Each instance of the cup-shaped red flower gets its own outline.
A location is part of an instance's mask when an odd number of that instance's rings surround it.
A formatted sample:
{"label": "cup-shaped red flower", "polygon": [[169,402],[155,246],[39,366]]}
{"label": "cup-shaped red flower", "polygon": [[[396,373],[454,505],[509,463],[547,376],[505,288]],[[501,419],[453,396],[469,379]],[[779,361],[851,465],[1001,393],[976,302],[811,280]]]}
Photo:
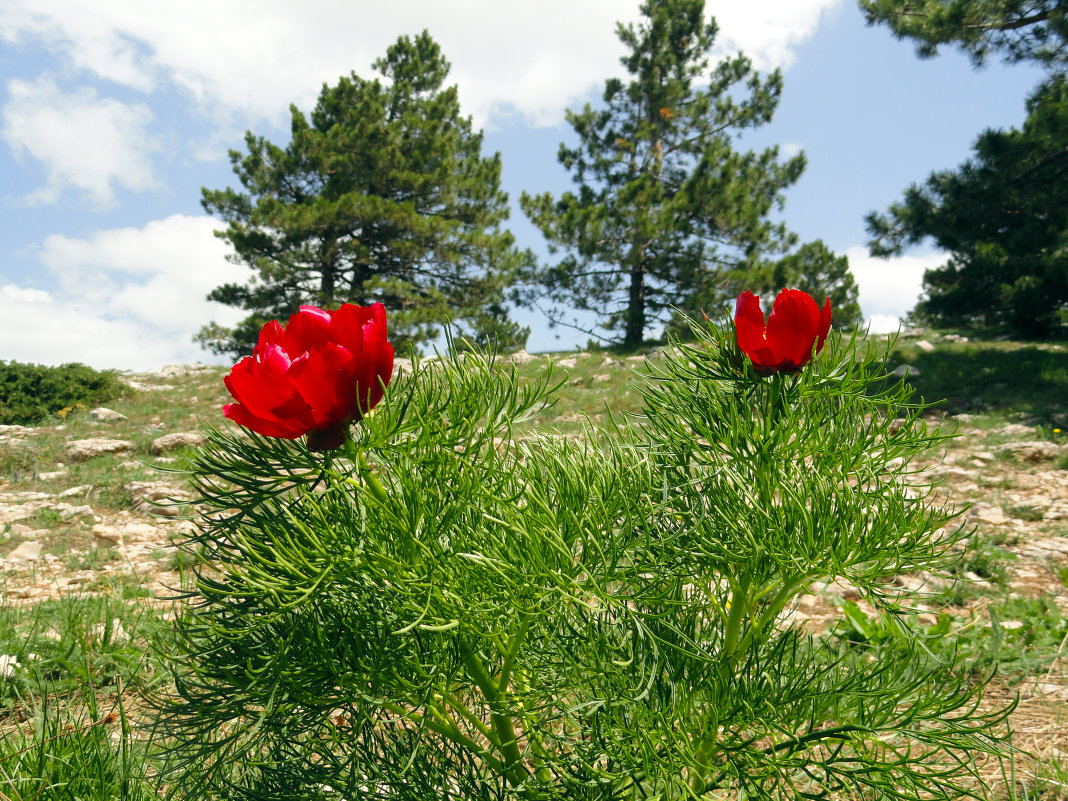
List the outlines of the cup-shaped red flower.
{"label": "cup-shaped red flower", "polygon": [[262,328],[253,356],[243,358],[223,381],[236,402],[223,407],[224,416],[264,436],[292,439],[308,434],[308,448],[325,451],[343,445],[348,424],[361,418],[380,401],[392,374],[394,350],[387,340],[386,312],[381,303],[366,308],[346,303],[333,312],[306,305],[283,326],[274,320]]}
{"label": "cup-shaped red flower", "polygon": [[765,374],[797,371],[811,360],[814,348],[817,354],[822,348],[827,337],[831,322],[831,305],[828,297],[821,311],[814,299],[804,291],[784,288],[775,299],[772,310],[766,322],[758,297],[749,291],[744,292],[737,298],[735,318],[738,346],[750,359],[758,372]]}

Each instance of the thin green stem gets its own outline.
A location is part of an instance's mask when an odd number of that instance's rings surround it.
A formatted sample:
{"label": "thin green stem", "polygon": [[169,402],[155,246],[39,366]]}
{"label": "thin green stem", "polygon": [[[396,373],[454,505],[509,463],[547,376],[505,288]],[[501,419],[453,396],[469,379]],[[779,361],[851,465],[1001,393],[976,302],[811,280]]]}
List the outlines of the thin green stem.
{"label": "thin green stem", "polygon": [[515,732],[515,721],[507,711],[507,706],[498,686],[494,682],[482,661],[472,648],[466,648],[462,654],[462,661],[470,677],[482,692],[490,708],[490,717],[496,736],[496,745],[505,760],[504,774],[514,786],[520,786],[529,776],[529,772],[524,764],[518,745],[518,738]]}
{"label": "thin green stem", "polygon": [[[455,722],[444,711],[434,705],[430,708],[436,713],[436,717],[428,717],[416,711],[392,702],[384,701],[380,702],[382,708],[416,724],[425,724],[428,729],[449,739],[483,758],[496,771],[503,772],[505,768],[504,763],[492,754],[491,750],[484,748],[461,732]],[[490,736],[490,743],[494,748],[498,748],[498,743]]]}
{"label": "thin green stem", "polygon": [[748,574],[742,576],[738,583],[731,582],[732,590],[730,605],[725,631],[722,651],[721,672],[725,669],[732,671],[735,665],[736,651],[742,623],[749,610],[749,600],[748,596],[751,578]]}

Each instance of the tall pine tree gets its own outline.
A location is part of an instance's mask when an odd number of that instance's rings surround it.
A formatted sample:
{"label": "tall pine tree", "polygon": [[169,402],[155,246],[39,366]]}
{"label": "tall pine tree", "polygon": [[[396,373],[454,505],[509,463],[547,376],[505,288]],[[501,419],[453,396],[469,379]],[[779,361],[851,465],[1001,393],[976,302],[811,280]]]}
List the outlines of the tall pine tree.
{"label": "tall pine tree", "polygon": [[323,89],[309,118],[291,106],[291,142],[283,148],[249,132],[245,140],[247,154],[232,150],[229,158],[244,189],[202,190],[203,208],[228,223],[221,235],[233,248],[232,260],[253,268],[249,284],[226,283],[212,291],[208,298],[251,312],[235,329],[206,325],[196,337],[209,350],[236,356],[248,352],[265,320],[284,319],[303,303],[325,306],[383,301],[389,312],[392,339],[400,344],[431,340],[446,319],[475,339],[522,344],[527,332],[508,320],[503,295],[531,254],[516,250],[512,235],[500,227],[508,215],[507,196],[500,188],[501,156],[482,157],[482,132],[473,132],[470,119],[461,116],[456,88],[444,86],[450,68],[439,47],[426,32],[412,39],[402,36],[373,67],[386,79],[363,79],[354,73]]}
{"label": "tall pine tree", "polygon": [[954,170],[934,172],[921,184],[907,188],[903,200],[867,217],[872,255],[890,256],[928,237],[951,255],[948,262],[924,275],[924,292],[913,314],[918,320],[937,325],[976,325],[1032,337],[1048,337],[1068,330],[1068,30],[1068,3],[1063,0],[858,0],[869,24],[886,23],[897,37],[915,40],[920,57],[934,56],[941,44],[956,45],[981,66],[997,53],[1007,62],[1031,61],[1044,67],[1049,75],[1027,101],[1028,116],[1021,129],[987,130],[976,139],[972,158]]}
{"label": "tall pine tree", "polygon": [[782,224],[770,221],[769,214],[782,204],[782,191],[797,180],[806,165],[802,154],[781,162],[776,147],[757,153],[734,150],[736,136],[771,120],[783,83],[777,70],[762,79],[742,54],[709,65],[718,26],[704,16],[704,0],[646,0],[640,8],[644,19],[638,26],[620,24],[616,32],[629,51],[622,59],[631,80],[607,80],[601,107],[566,113],[580,143],[575,147],[561,146],[558,157],[579,188],[556,199],[549,194],[521,196],[522,209],[547,237],[552,252],[566,251],[560,263],[540,270],[533,284],[553,308],[549,319],[563,323],[566,307],[595,312],[601,326],[627,346],[641,344],[651,327],[670,318],[673,308],[722,303],[742,287],[762,290],[745,279],[756,274],[769,254],[783,253],[795,241]]}
{"label": "tall pine tree", "polygon": [[887,24],[897,38],[907,38],[916,42],[918,54],[924,58],[936,55],[941,44],[955,45],[967,54],[977,66],[984,64],[992,53],[1000,54],[1007,61],[1034,61],[1062,70],[1068,63],[1068,4],[1063,0],[859,0],[859,5],[869,25]]}
{"label": "tall pine tree", "polygon": [[1028,101],[1028,116],[1021,130],[988,130],[976,140],[973,157],[956,170],[933,173],[923,184],[910,187],[902,200],[883,214],[870,214],[867,219],[873,255],[889,256],[928,237],[952,255],[945,265],[925,272],[925,293],[915,309],[916,319],[934,324],[990,327],[1029,337],[1046,337],[1068,330],[1068,79],[1061,75],[1048,80]]}

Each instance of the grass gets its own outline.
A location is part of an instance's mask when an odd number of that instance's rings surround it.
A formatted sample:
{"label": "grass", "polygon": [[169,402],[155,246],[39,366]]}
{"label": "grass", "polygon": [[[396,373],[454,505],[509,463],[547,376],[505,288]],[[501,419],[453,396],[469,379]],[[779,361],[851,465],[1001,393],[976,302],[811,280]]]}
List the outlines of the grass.
{"label": "grass", "polygon": [[[76,586],[80,595],[28,603],[11,599],[0,601],[0,673],[10,666],[10,675],[0,675],[0,797],[17,801],[141,799],[156,798],[154,750],[146,740],[151,727],[140,698],[164,681],[157,650],[166,643],[168,609],[151,600],[145,581],[109,547],[94,546],[89,518],[69,518],[45,508],[19,523],[40,531],[46,552],[57,555],[66,571],[93,571],[93,577]],[[0,440],[0,483],[8,483],[7,491],[58,493],[70,487],[89,486],[88,492],[64,500],[73,505],[89,504],[104,517],[133,513],[128,482],[174,480],[156,469],[179,454],[152,455],[152,441],[165,433],[196,430],[198,418],[218,423],[220,406],[229,399],[222,385],[223,369],[211,369],[182,378],[156,380],[174,385],[173,391],[132,393],[107,404],[129,419],[99,424],[80,408],[44,420],[25,437]],[[916,338],[902,338],[889,366],[907,362],[920,370],[908,380],[922,398],[946,398],[945,413],[974,415],[960,425],[980,433],[949,447],[974,449],[978,437],[987,451],[1016,438],[1002,432],[1007,424],[1023,422],[1038,426],[1033,437],[1068,444],[1068,352],[1034,344],[947,341],[927,332],[937,349],[928,353],[916,347]],[[945,656],[957,655],[974,671],[995,671],[1010,694],[1068,659],[1063,649],[1068,622],[1051,595],[1014,597],[1008,579],[1014,530],[979,530],[961,555],[959,574],[973,573],[987,583],[957,582],[929,600],[932,606],[956,615],[943,614],[929,631],[933,648]],[[658,355],[653,348],[637,352],[596,351],[539,357],[518,367],[521,377],[541,375],[549,362],[574,359],[574,365],[553,370],[563,384],[558,401],[538,422],[567,435],[578,435],[588,420],[606,426],[611,416],[640,411],[633,371]],[[1001,799],[1068,801],[1068,756],[1035,746],[1017,759],[1016,772],[1001,781]],[[132,442],[132,452],[71,464],[65,455],[69,439],[118,438]],[[997,456],[994,470],[975,478],[982,498],[997,501],[1012,488],[1011,474],[1031,466]],[[865,630],[833,636],[866,647],[895,647],[877,620],[867,621]],[[154,553],[161,569],[183,573],[194,558],[169,548]],[[0,556],[25,539],[10,525],[0,525]],[[1035,524],[1038,512],[1029,506],[1008,504],[1005,511],[1023,524]],[[1068,521],[1040,526],[1044,536],[1068,536]],[[1068,566],[1053,562],[1047,567],[1059,584],[1068,587]],[[1068,469],[1068,453],[1043,468]],[[47,480],[40,473],[62,472]]]}
{"label": "grass", "polygon": [[926,352],[916,347],[914,340],[901,340],[894,358],[917,369],[919,373],[906,379],[919,396],[929,401],[945,400],[942,408],[949,414],[1010,411],[1037,419],[1051,429],[1058,426],[1056,415],[1065,414],[1065,400],[1068,396],[1068,347],[1063,345],[1027,344],[1008,342],[939,342],[935,350]]}

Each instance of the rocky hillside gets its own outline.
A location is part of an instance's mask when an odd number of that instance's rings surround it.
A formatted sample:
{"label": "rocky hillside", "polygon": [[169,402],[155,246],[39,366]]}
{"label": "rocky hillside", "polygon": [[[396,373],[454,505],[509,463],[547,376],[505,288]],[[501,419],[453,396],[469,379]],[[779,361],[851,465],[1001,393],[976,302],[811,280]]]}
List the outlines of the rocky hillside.
{"label": "rocky hillside", "polygon": [[[181,451],[201,442],[200,422],[221,423],[220,406],[228,400],[220,368],[192,365],[126,376],[131,392],[107,408],[77,409],[37,427],[0,426],[0,572],[4,604],[22,606],[71,595],[116,594],[125,599],[162,599],[179,583],[182,558],[171,544],[175,534],[190,524],[170,501],[190,498],[178,468]],[[946,635],[976,654],[987,653],[1002,674],[1001,691],[1022,697],[1015,719],[1024,747],[1068,761],[1068,659],[1068,430],[1010,409],[961,412],[933,418],[933,423],[957,434],[942,452],[930,452],[917,466],[920,479],[941,478],[940,492],[962,509],[975,530],[953,582],[921,574],[894,577],[895,582],[916,592],[916,624],[934,630],[946,615],[953,622]],[[640,358],[617,359],[606,354],[569,354],[555,360],[569,375],[550,422],[565,431],[585,420],[633,407],[637,396],[627,384]],[[794,622],[814,631],[826,631],[850,610],[860,636],[876,637],[877,615],[850,585],[815,585],[790,614]],[[547,358],[524,355],[516,359],[525,373],[544,369]],[[911,354],[931,354],[926,343]]]}

